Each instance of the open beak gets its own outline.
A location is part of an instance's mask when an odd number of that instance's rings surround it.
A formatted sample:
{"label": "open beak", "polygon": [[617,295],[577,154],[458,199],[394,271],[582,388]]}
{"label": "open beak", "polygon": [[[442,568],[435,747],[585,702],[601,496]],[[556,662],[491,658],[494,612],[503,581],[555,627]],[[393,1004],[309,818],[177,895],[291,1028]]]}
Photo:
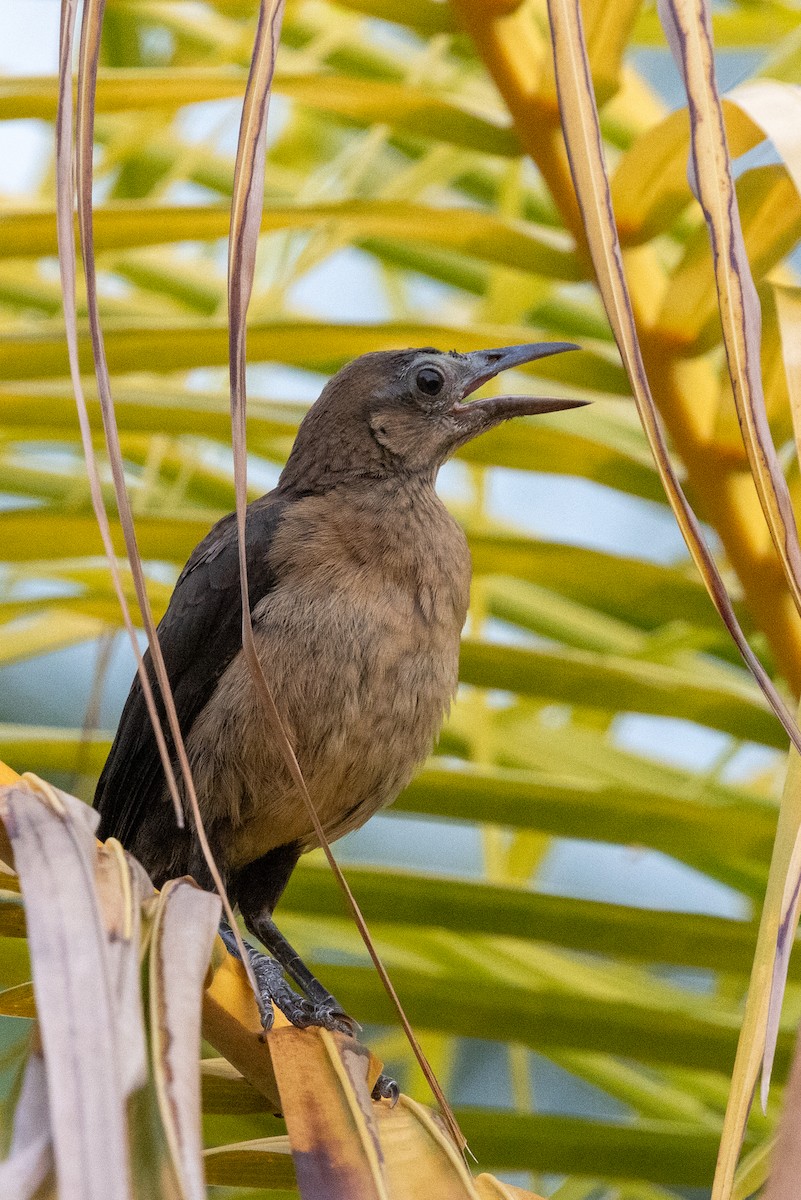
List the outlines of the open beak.
{"label": "open beak", "polygon": [[474,351],[463,356],[469,365],[461,397],[453,407],[453,415],[458,417],[470,414],[473,420],[481,416],[483,429],[513,416],[535,415],[584,406],[589,401],[560,398],[544,398],[528,395],[506,395],[489,397],[463,404],[464,399],[502,371],[545,357],[580,348],[572,343],[554,342],[550,343],[533,343],[488,350]]}

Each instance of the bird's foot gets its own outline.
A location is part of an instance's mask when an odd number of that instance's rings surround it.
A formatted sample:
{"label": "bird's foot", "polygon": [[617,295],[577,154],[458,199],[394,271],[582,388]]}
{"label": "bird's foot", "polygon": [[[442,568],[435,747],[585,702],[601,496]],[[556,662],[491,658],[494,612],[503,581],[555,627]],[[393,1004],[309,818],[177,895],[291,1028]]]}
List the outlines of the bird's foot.
{"label": "bird's foot", "polygon": [[333,1032],[339,1032],[355,1038],[362,1028],[357,1021],[343,1011],[333,996],[328,995],[327,998],[317,1003],[306,1000],[310,1013],[306,1025],[320,1026]]}
{"label": "bird's foot", "polygon": [[380,1074],[373,1087],[371,1094],[372,1099],[376,1100],[380,1100],[384,1099],[389,1100],[391,1107],[395,1106],[399,1097],[399,1087],[395,1080],[383,1074]]}
{"label": "bird's foot", "polygon": [[[303,1027],[310,1003],[295,992],[285,979],[280,964],[268,955],[258,952],[245,940],[244,945],[256,983],[260,1000],[259,1004],[263,1027],[268,1030],[272,1027],[274,1016],[274,1006],[278,1007],[292,1024]],[[231,956],[241,959],[236,940],[227,922],[221,921],[218,931]]]}
{"label": "bird's foot", "polygon": [[[256,981],[261,1001],[262,1024],[267,1031],[273,1024],[273,1006],[277,1007],[290,1022],[299,1029],[316,1026],[355,1037],[361,1026],[342,1010],[335,998],[318,984],[319,992],[313,1001],[298,994],[285,979],[282,966],[276,959],[257,950],[245,941],[245,946]],[[235,957],[240,957],[234,936],[227,923],[221,922],[220,935],[230,953]]]}
{"label": "bird's foot", "polygon": [[[342,1010],[335,998],[315,980],[315,1002],[300,995],[286,982],[280,962],[268,955],[260,952],[245,941],[245,946],[256,981],[261,1001],[262,1020],[265,1030],[272,1028],[275,1005],[292,1024],[300,1029],[316,1026],[355,1037],[362,1027]],[[382,1073],[374,1084],[371,1095],[374,1100],[388,1099],[394,1108],[400,1093],[397,1083]],[[235,957],[239,957],[237,945],[230,927],[223,921],[220,925],[220,935],[230,953]]]}

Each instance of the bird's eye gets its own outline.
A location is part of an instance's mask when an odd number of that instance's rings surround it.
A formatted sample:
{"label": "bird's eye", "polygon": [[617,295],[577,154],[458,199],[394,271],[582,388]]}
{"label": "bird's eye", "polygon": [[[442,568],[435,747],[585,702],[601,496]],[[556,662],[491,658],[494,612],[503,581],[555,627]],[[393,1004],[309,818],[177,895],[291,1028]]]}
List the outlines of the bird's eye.
{"label": "bird's eye", "polygon": [[444,376],[438,369],[427,367],[420,370],[416,377],[416,384],[419,390],[425,394],[433,396],[439,393],[444,385]]}

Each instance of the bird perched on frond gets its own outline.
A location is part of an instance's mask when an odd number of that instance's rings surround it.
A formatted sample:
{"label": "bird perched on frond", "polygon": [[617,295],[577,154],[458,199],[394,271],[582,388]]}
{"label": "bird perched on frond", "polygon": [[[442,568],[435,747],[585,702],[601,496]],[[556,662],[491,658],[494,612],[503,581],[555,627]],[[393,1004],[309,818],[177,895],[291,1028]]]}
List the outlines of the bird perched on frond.
{"label": "bird perched on frond", "polygon": [[[582,401],[501,395],[465,403],[469,394],[503,370],[575,347],[564,343],[540,343],[463,354],[424,348],[365,354],[334,376],[303,420],[277,487],[248,507],[246,536],[250,607],[259,657],[327,838],[334,841],[394,800],[432,747],[457,686],[460,634],[468,607],[471,561],[464,534],[434,492],[438,469],[461,445],[508,418],[576,407]],[[301,854],[316,845],[310,818],[266,721],[242,652],[240,590],[235,514],[220,520],[194,551],[178,580],[158,632],[210,845],[246,926],[270,953],[258,959],[260,987],[296,1023],[351,1030],[354,1025],[281,935],[273,919],[274,909]],[[96,794],[101,839],[114,835],[140,860],[158,887],[176,875],[191,874],[205,887],[211,880],[189,815],[184,830],[177,828],[139,678],[134,679]],[[303,999],[283,978],[285,970],[306,995]]]}

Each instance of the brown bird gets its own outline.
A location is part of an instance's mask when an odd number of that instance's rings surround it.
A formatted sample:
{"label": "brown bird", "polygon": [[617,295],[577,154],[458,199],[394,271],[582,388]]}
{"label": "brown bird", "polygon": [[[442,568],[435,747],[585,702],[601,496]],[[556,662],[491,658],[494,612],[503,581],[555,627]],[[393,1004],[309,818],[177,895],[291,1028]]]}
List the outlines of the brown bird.
{"label": "brown bird", "polygon": [[[502,395],[464,403],[466,397],[502,370],[577,347],[545,342],[463,354],[422,349],[365,354],[333,377],[303,421],[276,489],[248,506],[246,534],[250,606],[259,656],[327,838],[338,839],[394,800],[432,747],[457,686],[460,634],[468,607],[471,561],[464,534],[434,492],[437,470],[458,447],[508,418],[577,407],[582,401]],[[261,989],[294,1023],[352,1030],[354,1025],[277,930],[272,913],[301,854],[317,844],[304,803],[297,793],[265,720],[242,653],[240,592],[235,515],[220,520],[194,551],[181,574],[158,631],[210,845],[245,924],[273,957],[253,954]],[[135,678],[95,796],[101,838],[116,836],[141,861],[158,887],[176,875],[191,874],[204,886],[212,886],[191,821],[178,830],[140,684]],[[303,990],[305,1000],[285,982],[284,969]]]}

